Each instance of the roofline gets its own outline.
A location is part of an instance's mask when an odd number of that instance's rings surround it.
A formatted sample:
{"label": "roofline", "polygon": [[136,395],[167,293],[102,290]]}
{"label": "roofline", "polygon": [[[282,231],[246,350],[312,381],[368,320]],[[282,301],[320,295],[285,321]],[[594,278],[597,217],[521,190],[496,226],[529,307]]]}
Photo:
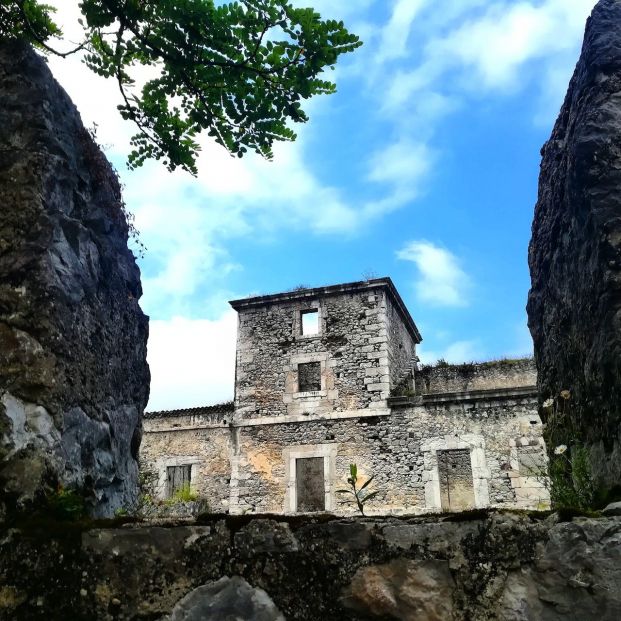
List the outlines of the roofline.
{"label": "roofline", "polygon": [[233,401],[229,401],[223,403],[206,406],[201,406],[168,410],[151,411],[143,413],[143,418],[147,419],[156,418],[199,415],[206,415],[219,413],[226,414],[234,411],[234,405]]}
{"label": "roofline", "polygon": [[415,342],[420,343],[422,338],[416,325],[390,277],[372,279],[319,287],[302,289],[274,294],[251,297],[229,301],[230,305],[238,312],[249,309],[287,301],[292,301],[309,298],[313,298],[378,289],[383,289],[387,291]]}

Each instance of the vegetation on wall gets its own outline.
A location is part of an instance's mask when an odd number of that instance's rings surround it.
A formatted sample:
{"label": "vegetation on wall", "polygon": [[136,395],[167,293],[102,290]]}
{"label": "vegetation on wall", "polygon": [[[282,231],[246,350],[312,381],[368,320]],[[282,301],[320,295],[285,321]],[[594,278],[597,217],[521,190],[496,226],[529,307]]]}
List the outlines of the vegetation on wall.
{"label": "vegetation on wall", "polygon": [[[97,74],[114,79],[124,100],[119,107],[120,114],[138,126],[129,160],[129,167],[139,166],[148,158],[161,159],[170,170],[180,167],[196,175],[196,158],[200,149],[196,138],[203,130],[232,154],[242,157],[250,149],[270,159],[274,142],[294,140],[295,134],[289,125],[309,120],[300,103],[314,95],[335,93],[335,84],[321,77],[324,70],[333,67],[340,55],[354,50],[361,44],[358,37],[348,32],[342,22],[322,19],[312,8],[295,8],[285,0],[243,0],[223,4],[208,0],[85,0],[78,4],[82,13],[83,41],[67,50],[58,49],[64,34],[53,20],[53,8],[36,0],[0,0],[0,37],[27,39],[42,51],[64,57],[82,51],[86,65]],[[138,88],[139,69],[154,75]]]}
{"label": "vegetation on wall", "polygon": [[371,484],[374,479],[374,475],[368,479],[358,488],[358,471],[356,463],[352,463],[350,466],[350,475],[347,479],[350,488],[336,490],[336,493],[352,496],[350,499],[346,499],[343,501],[350,501],[355,503],[362,516],[365,515],[364,510],[365,504],[379,494],[379,491],[365,491],[367,487]]}
{"label": "vegetation on wall", "polygon": [[571,417],[572,397],[570,390],[562,390],[557,396],[546,400],[543,404],[542,412],[545,423],[544,435],[550,454],[550,461],[548,469],[551,485],[550,491],[552,504],[555,509],[568,509],[589,510],[595,507],[595,490],[590,468],[588,450],[584,445],[579,431],[573,421],[575,417]]}

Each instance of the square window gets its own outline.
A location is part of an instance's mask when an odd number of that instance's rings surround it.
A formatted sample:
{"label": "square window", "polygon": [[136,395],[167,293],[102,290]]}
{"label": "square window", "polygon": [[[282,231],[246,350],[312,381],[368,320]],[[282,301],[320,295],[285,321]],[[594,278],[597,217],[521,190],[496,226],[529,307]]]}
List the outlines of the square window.
{"label": "square window", "polygon": [[300,363],[298,366],[298,391],[301,392],[321,391],[321,362],[311,362],[309,363]]}
{"label": "square window", "polygon": [[309,309],[311,310],[301,311],[301,335],[314,335],[319,334],[319,313],[317,309]]}

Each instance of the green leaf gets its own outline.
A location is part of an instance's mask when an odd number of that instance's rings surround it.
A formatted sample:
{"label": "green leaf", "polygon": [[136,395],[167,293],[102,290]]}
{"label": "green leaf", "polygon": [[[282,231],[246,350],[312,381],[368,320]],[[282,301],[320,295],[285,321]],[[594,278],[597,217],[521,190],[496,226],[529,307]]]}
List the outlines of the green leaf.
{"label": "green leaf", "polygon": [[377,491],[374,491],[372,492],[371,492],[362,498],[359,499],[361,503],[365,503],[376,496],[381,492]]}
{"label": "green leaf", "polygon": [[360,491],[364,490],[373,480],[375,478],[373,474],[362,486],[361,485]]}

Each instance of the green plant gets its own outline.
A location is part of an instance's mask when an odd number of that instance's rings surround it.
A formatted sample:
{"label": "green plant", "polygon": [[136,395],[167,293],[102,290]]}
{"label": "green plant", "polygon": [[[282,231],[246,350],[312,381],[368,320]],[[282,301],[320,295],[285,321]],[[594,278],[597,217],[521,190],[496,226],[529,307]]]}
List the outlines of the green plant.
{"label": "green plant", "polygon": [[585,447],[571,415],[571,391],[563,390],[554,398],[549,398],[543,403],[542,412],[546,425],[544,434],[547,445],[554,448],[550,453],[549,474],[551,485],[550,493],[552,504],[555,509],[568,509],[589,510],[593,508],[595,501],[595,490],[590,465],[588,449]]}
{"label": "green plant", "polygon": [[[352,51],[361,45],[358,37],[348,32],[341,21],[323,19],[311,8],[296,8],[286,0],[241,0],[234,2],[217,2],[213,0],[80,0],[79,5],[84,40],[65,51],[57,49],[54,40],[63,39],[63,33],[53,20],[54,8],[37,0],[1,0],[0,5],[0,36],[4,39],[25,39],[43,51],[62,57],[84,51],[84,63],[98,75],[113,79],[120,91],[122,102],[118,109],[122,117],[135,123],[139,131],[132,139],[133,150],[128,161],[130,167],[140,166],[147,158],[161,159],[170,170],[180,167],[197,175],[196,158],[200,148],[197,137],[203,131],[232,154],[242,157],[249,149],[271,159],[273,142],[296,139],[290,124],[309,120],[301,104],[316,94],[330,94],[336,91],[335,84],[325,79],[325,70],[333,68],[340,54]],[[150,78],[138,88],[141,67]]]}
{"label": "green plant", "polygon": [[78,491],[70,489],[66,489],[59,485],[55,492],[48,494],[47,499],[47,504],[51,514],[58,519],[74,521],[83,518],[86,513],[86,504],[84,498]]}
{"label": "green plant", "polygon": [[175,491],[173,495],[165,502],[170,505],[187,502],[193,502],[198,499],[198,495],[193,491],[191,489],[190,485],[188,484]]}
{"label": "green plant", "polygon": [[350,485],[350,489],[344,489],[336,490],[336,493],[343,494],[347,494],[353,496],[352,500],[356,502],[358,510],[359,510],[362,516],[364,516],[364,505],[378,494],[380,491],[375,491],[364,493],[364,491],[371,483],[375,479],[372,475],[359,489],[357,485],[358,479],[357,465],[353,462],[350,466],[350,475],[346,481]]}

